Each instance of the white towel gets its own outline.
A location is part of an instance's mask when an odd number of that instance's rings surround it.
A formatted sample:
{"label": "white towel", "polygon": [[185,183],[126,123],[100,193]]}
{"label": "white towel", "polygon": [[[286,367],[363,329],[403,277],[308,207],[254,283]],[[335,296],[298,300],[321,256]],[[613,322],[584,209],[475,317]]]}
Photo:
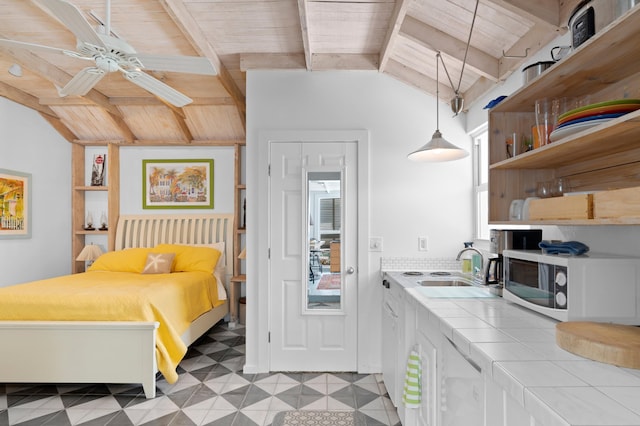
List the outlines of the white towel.
{"label": "white towel", "polygon": [[409,355],[407,365],[403,395],[403,402],[406,408],[418,408],[420,405],[422,393],[421,383],[422,385],[421,374],[422,376],[420,357],[416,350],[412,350]]}

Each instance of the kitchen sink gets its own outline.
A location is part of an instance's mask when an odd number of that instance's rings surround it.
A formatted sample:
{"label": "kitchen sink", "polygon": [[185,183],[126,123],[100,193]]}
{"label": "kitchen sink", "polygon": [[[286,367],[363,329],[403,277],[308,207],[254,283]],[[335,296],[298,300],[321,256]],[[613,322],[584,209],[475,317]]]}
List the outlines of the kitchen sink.
{"label": "kitchen sink", "polygon": [[456,286],[471,286],[472,284],[465,281],[453,279],[454,280],[423,280],[416,282],[422,286],[433,287]]}

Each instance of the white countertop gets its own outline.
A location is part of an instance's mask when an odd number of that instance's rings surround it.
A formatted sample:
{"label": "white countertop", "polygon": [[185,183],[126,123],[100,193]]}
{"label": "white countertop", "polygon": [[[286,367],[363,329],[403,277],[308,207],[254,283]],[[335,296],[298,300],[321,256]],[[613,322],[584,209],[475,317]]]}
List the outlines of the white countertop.
{"label": "white countertop", "polygon": [[410,296],[407,300],[427,309],[430,321],[436,326],[487,373],[500,386],[505,390],[544,426],[576,425],[587,426],[640,425],[640,370],[621,368],[580,357],[562,349],[555,343],[555,327],[557,321],[511,303],[499,297],[462,297],[456,294],[452,298],[428,296],[423,287],[417,287],[416,282],[425,277],[404,277],[401,272],[387,271],[386,275],[405,288]]}

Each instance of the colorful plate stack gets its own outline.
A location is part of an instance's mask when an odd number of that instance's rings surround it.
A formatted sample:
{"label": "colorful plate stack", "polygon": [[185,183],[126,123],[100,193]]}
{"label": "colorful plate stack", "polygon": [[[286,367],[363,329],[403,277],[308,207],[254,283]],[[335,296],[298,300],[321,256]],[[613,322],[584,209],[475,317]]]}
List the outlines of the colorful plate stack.
{"label": "colorful plate stack", "polygon": [[633,111],[640,109],[640,99],[621,99],[617,100],[588,105],[583,107],[571,110],[559,116],[557,125],[555,129],[550,135],[550,140],[553,142],[563,138],[614,119]]}

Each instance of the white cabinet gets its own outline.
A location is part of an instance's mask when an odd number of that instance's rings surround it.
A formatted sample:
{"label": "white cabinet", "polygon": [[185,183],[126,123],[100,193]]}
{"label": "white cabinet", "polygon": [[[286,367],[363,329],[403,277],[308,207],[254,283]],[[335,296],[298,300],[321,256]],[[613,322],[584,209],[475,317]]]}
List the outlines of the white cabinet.
{"label": "white cabinet", "polygon": [[522,405],[506,392],[503,388],[487,377],[485,381],[485,425],[489,426],[534,426],[539,425],[530,414],[526,411]]}
{"label": "white cabinet", "polygon": [[406,416],[406,418],[415,417],[415,424],[421,426],[433,426],[437,425],[437,401],[438,365],[437,360],[438,350],[434,343],[426,334],[422,332],[422,328],[418,328],[416,335],[417,348],[420,355],[421,365],[421,373],[422,397],[420,406],[412,415]]}
{"label": "white cabinet", "polygon": [[384,287],[382,313],[383,313],[382,324],[382,370],[384,383],[392,403],[397,407],[401,404],[401,381],[399,381],[400,349],[401,344],[400,339],[401,332],[404,333],[404,327],[400,327],[401,321],[400,313],[402,309],[402,290],[399,285],[392,280],[385,279],[383,282]]}
{"label": "white cabinet", "polygon": [[465,356],[450,340],[443,336],[440,353],[441,361],[439,371],[439,382],[441,386],[439,409],[440,407],[441,422],[442,426],[484,426],[484,378],[480,368],[471,360]]}

